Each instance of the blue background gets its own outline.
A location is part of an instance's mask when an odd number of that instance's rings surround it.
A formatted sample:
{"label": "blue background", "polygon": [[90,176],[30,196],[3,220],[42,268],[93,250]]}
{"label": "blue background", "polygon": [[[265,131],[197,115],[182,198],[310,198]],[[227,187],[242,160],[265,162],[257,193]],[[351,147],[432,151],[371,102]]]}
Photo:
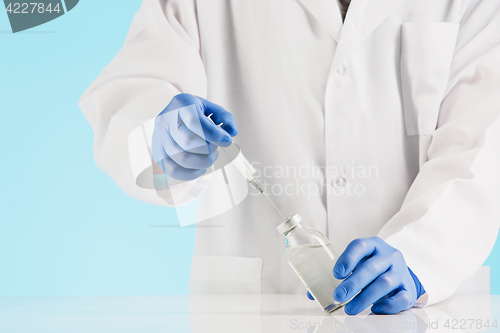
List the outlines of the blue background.
{"label": "blue background", "polygon": [[150,225],[178,224],[175,210],[149,205],[128,197],[110,178],[96,167],[93,156],[93,132],[77,104],[81,95],[121,48],[133,16],[139,8],[141,1],[108,1],[86,0],[80,2],[73,10],[53,21],[24,32],[12,34],[5,11],[0,12],[0,102],[1,122],[0,141],[2,154],[0,168],[0,296],[125,295],[186,294],[190,263],[193,250],[194,228],[155,228]]}
{"label": "blue background", "polygon": [[[141,0],[117,1],[86,0],[81,2],[72,11],[53,21],[24,32],[12,34],[5,11],[0,12],[0,103],[1,121],[0,142],[2,154],[0,168],[0,296],[137,295],[161,295],[186,294],[190,263],[193,250],[194,228],[156,228],[151,225],[178,223],[174,209],[151,206],[127,197],[112,180],[95,166],[92,147],[93,133],[76,103],[85,90],[121,48],[133,16],[140,6]],[[500,294],[500,240],[486,263],[492,270],[492,294]]]}

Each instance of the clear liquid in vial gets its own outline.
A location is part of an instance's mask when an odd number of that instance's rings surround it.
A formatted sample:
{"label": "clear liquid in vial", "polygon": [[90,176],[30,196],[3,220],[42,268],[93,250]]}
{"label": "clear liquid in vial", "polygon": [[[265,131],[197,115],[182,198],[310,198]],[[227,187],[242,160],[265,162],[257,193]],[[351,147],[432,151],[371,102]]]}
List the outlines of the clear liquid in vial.
{"label": "clear liquid in vial", "polygon": [[306,246],[308,245],[289,246],[288,251],[287,258],[292,267],[303,283],[307,288],[311,294],[326,312],[330,313],[342,307],[345,303],[340,303],[335,300],[333,296],[334,289],[343,281],[335,278],[333,274],[333,268],[338,257],[331,244],[325,246],[319,245]]}

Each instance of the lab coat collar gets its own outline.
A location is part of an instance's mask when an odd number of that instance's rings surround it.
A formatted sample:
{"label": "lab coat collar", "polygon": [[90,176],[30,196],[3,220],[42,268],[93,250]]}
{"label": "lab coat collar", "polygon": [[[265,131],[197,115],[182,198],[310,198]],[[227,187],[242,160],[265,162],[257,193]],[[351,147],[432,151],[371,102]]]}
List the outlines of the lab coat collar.
{"label": "lab coat collar", "polygon": [[340,37],[342,26],[342,19],[339,6],[338,5],[337,0],[299,0],[303,5],[315,18],[323,27],[330,36],[338,43],[340,39]]}
{"label": "lab coat collar", "polygon": [[[346,16],[346,18],[341,30],[340,37],[332,68],[334,70],[346,60],[355,47],[356,47],[366,39],[389,15],[397,6],[402,0],[352,0]],[[338,6],[335,0],[331,2]]]}
{"label": "lab coat collar", "polygon": [[335,69],[344,61],[345,61],[354,48],[369,36],[372,31],[394,10],[401,0],[352,0],[347,13],[345,23],[343,24],[339,6],[336,0],[299,0],[306,8],[320,23],[327,32],[338,44],[332,68]]}

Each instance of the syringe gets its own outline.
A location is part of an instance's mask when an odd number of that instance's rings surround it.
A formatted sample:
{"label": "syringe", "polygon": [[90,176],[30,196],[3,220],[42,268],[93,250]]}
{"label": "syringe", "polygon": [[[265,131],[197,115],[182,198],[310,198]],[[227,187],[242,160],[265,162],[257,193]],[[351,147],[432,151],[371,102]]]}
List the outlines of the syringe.
{"label": "syringe", "polygon": [[[240,149],[237,148],[233,145],[225,148],[220,148],[226,153],[232,155],[238,155],[234,158],[233,163],[240,172],[248,181],[251,185],[266,197],[266,198],[281,216],[286,219],[284,215],[281,212],[275,205],[264,191],[260,185],[257,181],[253,176],[257,171],[247,159],[245,158]],[[211,113],[208,117],[211,121],[215,123],[211,118],[212,114]],[[223,123],[216,125],[220,127],[224,124]]]}
{"label": "syringe", "polygon": [[[233,162],[236,167],[254,188],[255,188],[266,197],[266,198],[281,216],[286,219],[284,215],[281,212],[275,205],[264,191],[260,185],[257,181],[253,176],[257,171],[251,164],[244,156],[240,150],[237,156],[233,161]],[[224,151],[229,148],[222,148]],[[231,149],[230,145],[229,149]]]}

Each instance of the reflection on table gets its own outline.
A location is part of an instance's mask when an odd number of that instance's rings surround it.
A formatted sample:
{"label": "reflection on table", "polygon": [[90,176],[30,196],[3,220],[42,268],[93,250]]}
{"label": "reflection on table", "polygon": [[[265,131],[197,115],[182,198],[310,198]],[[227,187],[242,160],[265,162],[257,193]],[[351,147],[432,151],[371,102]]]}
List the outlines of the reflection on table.
{"label": "reflection on table", "polygon": [[107,332],[143,332],[238,333],[296,332],[305,333],[348,332],[474,332],[490,330],[500,332],[500,295],[461,293],[439,304],[419,309],[415,308],[396,315],[373,315],[367,310],[357,316],[348,316],[342,311],[329,315],[325,315],[315,301],[309,301],[305,295],[228,295],[93,297],[17,298],[0,298],[0,332]]}

